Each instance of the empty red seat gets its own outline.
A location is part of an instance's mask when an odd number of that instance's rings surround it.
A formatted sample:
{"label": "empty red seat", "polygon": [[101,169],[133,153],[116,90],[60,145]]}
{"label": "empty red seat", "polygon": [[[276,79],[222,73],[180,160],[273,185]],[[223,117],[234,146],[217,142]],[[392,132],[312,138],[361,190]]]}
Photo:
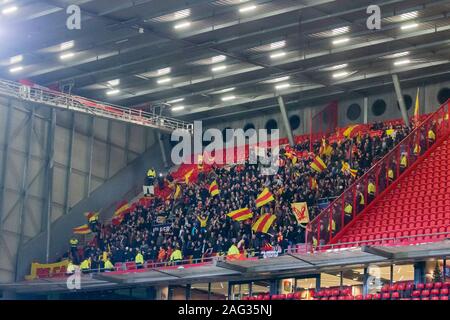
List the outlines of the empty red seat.
{"label": "empty red seat", "polygon": [[416,289],[421,290],[425,288],[425,284],[423,283],[417,283],[416,288]]}
{"label": "empty red seat", "polygon": [[431,295],[439,295],[440,294],[440,290],[438,289],[432,289],[430,292]]}
{"label": "empty red seat", "polygon": [[420,292],[421,294],[420,290],[414,290],[411,295],[413,297],[420,297]]}
{"label": "empty red seat", "polygon": [[434,287],[434,283],[426,283],[425,286],[426,290],[427,288],[428,290],[433,288]]}
{"label": "empty red seat", "polygon": [[382,299],[385,300],[389,300],[391,295],[389,292],[386,292],[382,294]]}
{"label": "empty red seat", "polygon": [[446,296],[442,296],[441,295],[440,300],[449,300],[449,298],[446,294]]}
{"label": "empty red seat", "polygon": [[400,297],[400,293],[398,292],[393,292],[391,296],[393,300],[394,299],[399,299]]}
{"label": "empty red seat", "polygon": [[336,296],[332,296],[328,299],[333,301],[338,299],[337,298]]}
{"label": "empty red seat", "polygon": [[443,283],[441,282],[438,282],[434,283],[434,288],[437,289],[441,289],[443,285]]}
{"label": "empty red seat", "polygon": [[368,294],[364,296],[364,300],[372,300],[373,296],[372,294]]}
{"label": "empty red seat", "polygon": [[136,263],[134,262],[126,262],[125,267],[126,265],[126,270],[136,270],[137,268]]}
{"label": "empty red seat", "polygon": [[424,297],[429,297],[430,295],[430,291],[428,290],[422,290],[421,295],[422,299]]}
{"label": "empty red seat", "polygon": [[363,300],[363,295],[357,295],[355,298],[355,300]]}
{"label": "empty red seat", "polygon": [[293,299],[294,294],[293,293],[289,293],[288,295],[287,293],[287,299]]}
{"label": "empty red seat", "polygon": [[301,298],[301,293],[300,292],[296,292],[295,294],[294,292],[293,299],[298,300],[302,299]]}
{"label": "empty red seat", "polygon": [[449,295],[449,289],[447,288],[443,288],[441,289],[440,290],[440,294],[443,295]]}

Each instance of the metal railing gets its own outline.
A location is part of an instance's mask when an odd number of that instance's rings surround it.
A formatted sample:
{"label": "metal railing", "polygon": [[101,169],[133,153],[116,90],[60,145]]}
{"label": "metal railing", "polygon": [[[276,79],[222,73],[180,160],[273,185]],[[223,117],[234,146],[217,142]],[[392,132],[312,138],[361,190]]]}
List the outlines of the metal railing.
{"label": "metal railing", "polygon": [[[308,224],[305,239],[306,244],[310,246],[310,250],[318,250],[335,239],[338,234],[347,226],[377,197],[390,186],[430,148],[433,143],[427,136],[431,129],[435,135],[434,142],[447,136],[450,132],[449,108],[450,104],[450,99],[435,112],[429,115],[424,121],[417,125],[415,129],[380,160],[370,169],[349,187],[313,220]],[[375,187],[374,193],[370,195],[368,190],[369,184]],[[365,201],[362,205],[360,201],[362,195]],[[406,159],[406,167],[401,163]]]}
{"label": "metal railing", "polygon": [[193,132],[193,124],[172,118],[161,116],[155,113],[151,113],[140,110],[119,106],[109,104],[88,99],[78,96],[63,93],[40,87],[30,86],[7,80],[0,79],[0,95],[3,95],[31,102],[48,105],[49,106],[72,111],[85,113],[94,116],[111,119],[148,127],[156,128],[162,130],[171,132],[178,129],[186,130],[191,133]]}

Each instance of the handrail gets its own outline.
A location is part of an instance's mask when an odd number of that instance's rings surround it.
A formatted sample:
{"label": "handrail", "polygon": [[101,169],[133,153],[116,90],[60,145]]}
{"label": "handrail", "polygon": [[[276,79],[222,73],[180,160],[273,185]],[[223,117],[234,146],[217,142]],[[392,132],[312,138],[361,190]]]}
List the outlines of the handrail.
{"label": "handrail", "polygon": [[[390,151],[378,161],[371,168],[355,181],[332,202],[317,216],[309,223],[306,229],[305,240],[306,245],[312,244],[312,249],[321,247],[320,240],[320,234],[324,229],[320,230],[323,226],[329,229],[324,231],[330,234],[327,243],[331,241],[337,234],[337,230],[333,230],[333,208],[339,208],[339,205],[342,204],[342,224],[341,229],[356,217],[356,192],[359,186],[364,186],[364,197],[365,201],[364,208],[368,205],[367,187],[363,182],[368,182],[371,177],[375,177],[376,183],[376,190],[375,197],[372,201],[379,197],[380,192],[379,187],[379,174],[383,164],[385,165],[396,156],[400,156],[401,149],[407,147],[411,147],[410,143],[414,144],[420,142],[420,135],[423,129],[427,129],[425,135],[427,134],[429,126],[432,121],[441,119],[447,122],[447,127],[443,126],[446,131],[441,135],[443,136],[449,133],[450,129],[450,121],[448,115],[448,110],[450,103],[450,99],[440,106],[435,112],[431,114],[415,128],[401,141]],[[353,210],[351,220],[345,223],[344,220],[344,212],[345,199],[350,195],[354,196],[351,203]],[[390,164],[395,164],[397,170],[395,176],[397,180],[401,174],[399,161],[394,161]],[[408,160],[416,161],[419,157],[423,156],[423,152],[418,155],[416,159],[411,159],[411,152],[407,152]],[[329,221],[328,226],[320,223],[325,219]],[[426,150],[429,146],[428,140],[426,142]],[[316,238],[317,243],[315,246],[313,238]],[[435,133],[438,141],[438,134],[440,131]],[[443,113],[443,118],[437,117]],[[408,161],[408,166],[411,166],[410,161]],[[331,216],[326,217],[327,213]]]}
{"label": "handrail", "polygon": [[191,133],[193,132],[193,124],[173,118],[161,116],[155,113],[151,113],[140,110],[110,104],[88,99],[78,96],[63,93],[39,86],[34,86],[26,85],[8,80],[0,79],[0,94],[23,100],[42,104],[63,109],[67,109],[72,111],[86,113],[95,116],[112,119],[143,126],[155,128],[170,132],[179,129],[186,130]]}

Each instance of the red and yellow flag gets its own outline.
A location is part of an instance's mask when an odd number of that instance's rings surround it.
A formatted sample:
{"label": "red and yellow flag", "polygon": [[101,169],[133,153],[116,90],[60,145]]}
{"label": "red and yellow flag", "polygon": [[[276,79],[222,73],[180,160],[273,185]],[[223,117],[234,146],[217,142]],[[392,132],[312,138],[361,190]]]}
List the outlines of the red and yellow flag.
{"label": "red and yellow flag", "polygon": [[308,207],[306,203],[307,202],[301,202],[299,203],[292,203],[291,205],[292,211],[297,220],[298,223],[301,224],[305,224],[309,223],[309,214]]}
{"label": "red and yellow flag", "polygon": [[314,177],[310,177],[309,179],[310,185],[310,189],[312,190],[316,190],[318,189],[318,185],[317,181]]}
{"label": "red and yellow flag", "polygon": [[322,144],[320,150],[320,155],[330,156],[332,154],[333,150],[332,146],[328,144],[328,142],[323,137],[322,142]]}
{"label": "red and yellow flag", "polygon": [[268,188],[265,188],[258,196],[256,200],[256,206],[257,208],[261,207],[274,200],[273,194],[270,192]]}
{"label": "red and yellow flag", "polygon": [[319,157],[321,156],[316,156],[314,160],[311,162],[310,167],[314,170],[320,173],[320,172],[324,171],[327,167],[323,160]]}
{"label": "red and yellow flag", "polygon": [[188,184],[189,184],[190,180],[190,178],[192,175],[194,171],[194,169],[191,170],[185,174],[184,179],[185,177],[185,183]]}
{"label": "red and yellow flag", "polygon": [[415,105],[414,114],[414,120],[417,122],[419,119],[420,104],[419,99],[419,87],[417,90]]}
{"label": "red and yellow flag", "polygon": [[264,214],[253,224],[252,229],[255,232],[267,233],[269,229],[275,220],[277,216],[269,214]]}
{"label": "red and yellow flag", "polygon": [[209,191],[211,195],[211,196],[215,196],[219,194],[220,192],[219,188],[218,190],[218,185],[215,179],[210,185],[209,187]]}
{"label": "red and yellow flag", "polygon": [[178,197],[179,197],[181,193],[181,189],[179,185],[176,185],[174,196],[174,199],[178,199]]}
{"label": "red and yellow flag", "polygon": [[244,221],[253,217],[253,214],[249,208],[243,208],[241,209],[235,210],[227,214],[227,216],[236,221]]}
{"label": "red and yellow flag", "polygon": [[74,228],[73,229],[73,233],[76,234],[87,234],[91,233],[91,231],[88,224],[84,224],[84,225]]}
{"label": "red and yellow flag", "polygon": [[358,170],[356,169],[352,169],[349,164],[348,162],[344,162],[343,160],[342,165],[342,172],[347,173],[348,173],[354,178],[356,177]]}
{"label": "red and yellow flag", "polygon": [[347,138],[352,138],[358,134],[359,133],[360,133],[363,128],[361,125],[352,125],[343,131],[343,136]]}

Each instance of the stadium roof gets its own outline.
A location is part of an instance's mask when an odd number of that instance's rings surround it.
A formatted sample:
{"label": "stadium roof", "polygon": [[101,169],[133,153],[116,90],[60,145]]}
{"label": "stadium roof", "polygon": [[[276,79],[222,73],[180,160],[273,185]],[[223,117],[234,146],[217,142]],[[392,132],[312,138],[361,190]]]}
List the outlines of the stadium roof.
{"label": "stadium roof", "polygon": [[[367,94],[391,87],[391,73],[399,73],[400,80],[420,83],[442,79],[450,70],[450,5],[448,0],[275,0],[215,0],[165,1],[143,0],[136,1],[108,0],[17,0],[1,5],[0,39],[2,46],[0,53],[0,77],[15,80],[26,78],[42,85],[69,84],[76,94],[124,106],[168,106],[164,113],[189,120],[210,118],[277,107],[275,96],[282,93],[288,105],[324,100],[342,96]],[[67,30],[66,25],[66,8],[74,3],[81,6],[81,30]],[[368,5],[379,4],[383,20],[380,30],[369,30],[366,25]]]}

